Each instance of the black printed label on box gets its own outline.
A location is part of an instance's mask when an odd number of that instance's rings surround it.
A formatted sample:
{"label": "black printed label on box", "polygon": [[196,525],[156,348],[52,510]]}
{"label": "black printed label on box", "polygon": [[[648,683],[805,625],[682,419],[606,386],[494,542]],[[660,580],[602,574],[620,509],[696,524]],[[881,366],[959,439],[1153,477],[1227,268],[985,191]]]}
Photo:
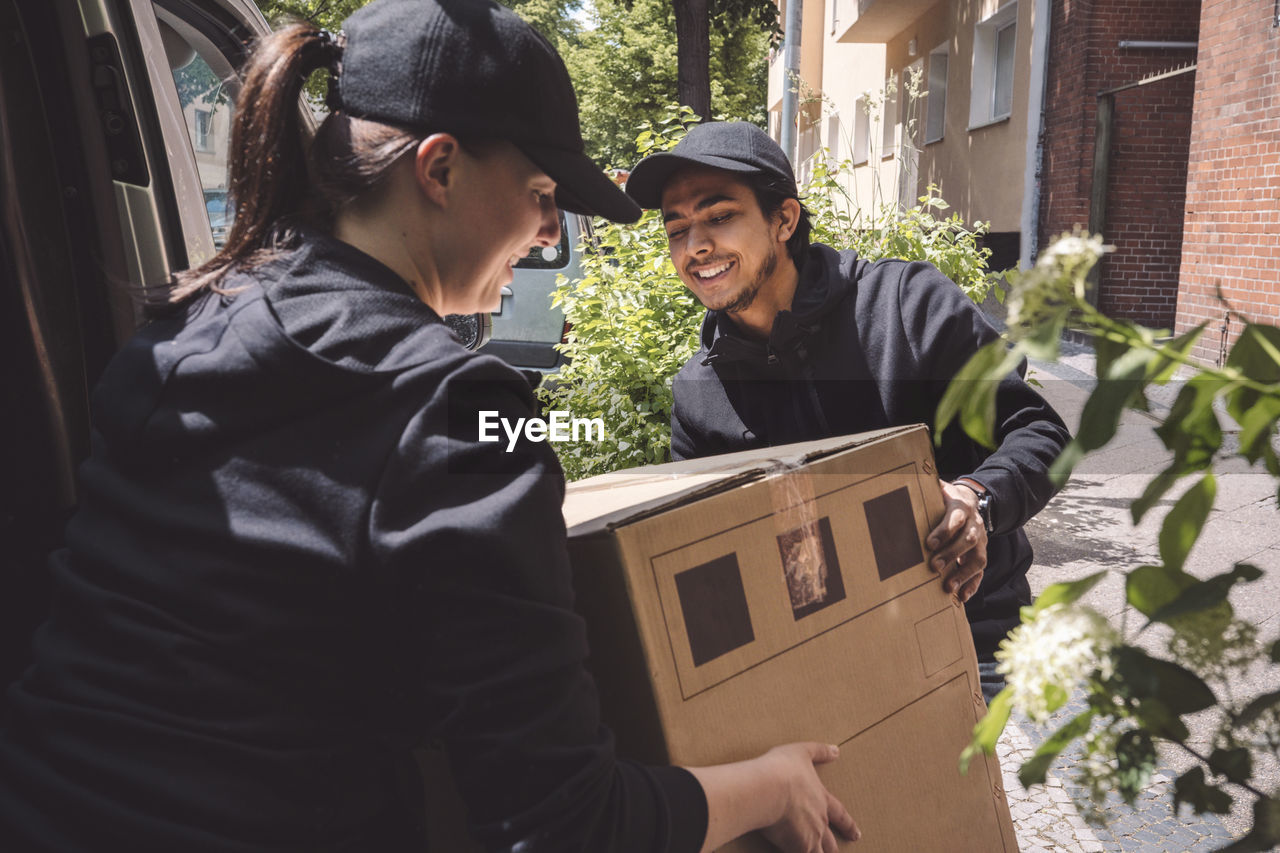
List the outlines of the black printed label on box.
{"label": "black printed label on box", "polygon": [[729,554],[675,575],[676,588],[695,666],[699,666],[753,641],[754,635],[736,554]]}

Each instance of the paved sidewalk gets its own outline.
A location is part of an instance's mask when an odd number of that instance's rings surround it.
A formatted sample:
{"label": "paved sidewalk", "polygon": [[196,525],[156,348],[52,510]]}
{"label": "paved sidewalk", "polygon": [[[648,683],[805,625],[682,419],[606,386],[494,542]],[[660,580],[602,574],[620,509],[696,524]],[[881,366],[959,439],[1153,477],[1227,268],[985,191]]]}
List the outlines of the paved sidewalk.
{"label": "paved sidewalk", "polygon": [[1073,770],[1082,755],[1077,747],[1068,751],[1047,774],[1045,784],[1026,791],[1019,783],[1016,771],[1054,727],[1038,727],[1024,719],[1011,721],[997,746],[1005,787],[1021,853],[1109,853],[1113,851],[1177,853],[1206,853],[1226,847],[1235,838],[1222,820],[1213,814],[1194,818],[1184,806],[1182,820],[1172,811],[1172,784],[1178,773],[1164,766],[1153,778],[1151,787],[1130,807],[1112,793],[1104,807],[1108,820],[1101,826],[1087,822],[1075,804],[1088,796],[1074,781]]}
{"label": "paved sidewalk", "polygon": [[[1122,571],[1158,560],[1157,537],[1160,521],[1180,492],[1170,495],[1135,528],[1127,508],[1168,461],[1168,453],[1152,430],[1156,419],[1140,412],[1126,412],[1114,442],[1082,463],[1065,489],[1026,527],[1037,557],[1029,576],[1034,594],[1053,582],[1079,578],[1105,568],[1113,572],[1084,599],[1120,627],[1125,609]],[[1055,726],[1040,728],[1016,717],[1007,728],[998,749],[1020,847],[1024,853],[1043,851],[1164,851],[1186,853],[1221,849],[1248,830],[1251,800],[1242,796],[1231,815],[1193,817],[1185,807],[1180,821],[1171,809],[1173,780],[1191,765],[1176,755],[1162,755],[1160,771],[1149,790],[1130,809],[1113,794],[1104,809],[1109,821],[1104,828],[1087,824],[1072,800],[1075,766],[1081,758],[1078,748],[1065,754],[1053,765],[1046,784],[1025,792],[1017,781],[1016,770]],[[1233,463],[1218,469],[1218,501],[1185,569],[1203,578],[1228,570],[1235,561],[1248,561],[1267,572],[1263,580],[1235,588],[1231,599],[1238,615],[1258,625],[1263,643],[1280,635],[1280,514],[1276,505],[1276,483],[1266,472]],[[1041,391],[1074,430],[1093,381],[1093,354],[1087,346],[1065,343],[1060,364],[1032,364],[1031,376],[1042,384]],[[1276,667],[1241,677],[1239,687],[1253,694],[1280,684]],[[1262,788],[1280,789],[1280,769],[1269,766],[1260,768]],[[1163,653],[1164,637],[1154,629],[1143,634],[1143,644]],[[1177,389],[1163,389],[1153,395],[1153,408],[1168,407]],[[1193,739],[1210,735],[1192,726]],[[1072,709],[1064,709],[1059,725],[1068,719]]]}

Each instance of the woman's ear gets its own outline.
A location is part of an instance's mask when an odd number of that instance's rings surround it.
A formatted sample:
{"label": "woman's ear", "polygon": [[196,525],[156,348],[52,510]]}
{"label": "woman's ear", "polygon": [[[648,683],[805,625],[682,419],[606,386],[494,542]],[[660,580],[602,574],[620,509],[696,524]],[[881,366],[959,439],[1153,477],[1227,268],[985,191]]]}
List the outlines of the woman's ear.
{"label": "woman's ear", "polygon": [[420,187],[429,199],[442,207],[447,206],[451,192],[456,183],[455,176],[461,149],[457,139],[449,133],[436,133],[426,138],[420,142],[415,153],[414,166],[415,177]]}
{"label": "woman's ear", "polygon": [[794,198],[788,198],[783,200],[776,213],[778,232],[778,242],[786,242],[795,232],[799,221],[801,209],[799,201]]}

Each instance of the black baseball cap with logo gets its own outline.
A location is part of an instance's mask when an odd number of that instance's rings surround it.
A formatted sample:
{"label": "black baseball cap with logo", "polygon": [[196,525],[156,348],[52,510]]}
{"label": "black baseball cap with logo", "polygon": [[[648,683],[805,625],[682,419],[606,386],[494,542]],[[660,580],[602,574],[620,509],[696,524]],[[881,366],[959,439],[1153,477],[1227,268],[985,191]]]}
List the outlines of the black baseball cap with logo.
{"label": "black baseball cap with logo", "polygon": [[337,79],[336,104],[350,115],[421,130],[509,140],[558,184],[556,199],[562,209],[623,222],[638,220],[641,210],[585,155],[575,94],[564,63],[548,41],[513,12],[489,0],[374,0],[344,21],[345,46]]}
{"label": "black baseball cap with logo", "polygon": [[781,147],[759,127],[747,122],[712,122],[696,125],[671,150],[653,154],[640,161],[631,172],[626,184],[626,192],[644,209],[660,208],[664,187],[674,173],[689,166],[707,166],[744,174],[763,174],[771,178],[777,188],[793,196],[798,195],[794,172]]}

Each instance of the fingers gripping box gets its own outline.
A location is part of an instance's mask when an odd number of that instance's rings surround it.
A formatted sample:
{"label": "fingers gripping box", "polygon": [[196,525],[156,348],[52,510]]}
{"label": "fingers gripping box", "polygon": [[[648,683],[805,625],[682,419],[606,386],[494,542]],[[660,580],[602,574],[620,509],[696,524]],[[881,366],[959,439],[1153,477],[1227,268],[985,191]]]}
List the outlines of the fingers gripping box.
{"label": "fingers gripping box", "polygon": [[[1017,846],[995,759],[975,760],[962,776],[957,761],[983,711],[974,649],[963,609],[926,564],[925,537],[942,516],[943,504],[927,429],[917,426],[618,472],[571,484],[565,505],[579,609],[588,623],[592,672],[599,684],[604,718],[615,731],[620,754],[648,762],[696,766],[750,758],[781,742],[812,740],[839,744],[841,760],[818,770],[825,783],[848,807],[864,833],[859,852],[1013,851]],[[742,852],[773,849],[760,838],[745,838],[726,849]]]}
{"label": "fingers gripping box", "polygon": [[[992,853],[1018,850],[996,759],[977,759],[960,775],[957,761],[983,711],[974,648],[962,605],[943,591],[939,576],[927,567],[923,539],[942,516],[943,505],[928,432],[922,425],[616,472],[571,484],[564,505],[578,608],[588,625],[591,670],[599,687],[603,718],[615,732],[619,755],[642,761],[697,766],[747,759],[781,743],[805,740],[839,744],[841,758],[817,769],[826,786],[846,804],[862,830],[862,841],[840,847],[862,853]],[[438,755],[421,754],[428,791],[428,823],[435,850],[477,849],[464,839],[460,806]],[[754,835],[724,848],[739,853],[774,849]]]}

